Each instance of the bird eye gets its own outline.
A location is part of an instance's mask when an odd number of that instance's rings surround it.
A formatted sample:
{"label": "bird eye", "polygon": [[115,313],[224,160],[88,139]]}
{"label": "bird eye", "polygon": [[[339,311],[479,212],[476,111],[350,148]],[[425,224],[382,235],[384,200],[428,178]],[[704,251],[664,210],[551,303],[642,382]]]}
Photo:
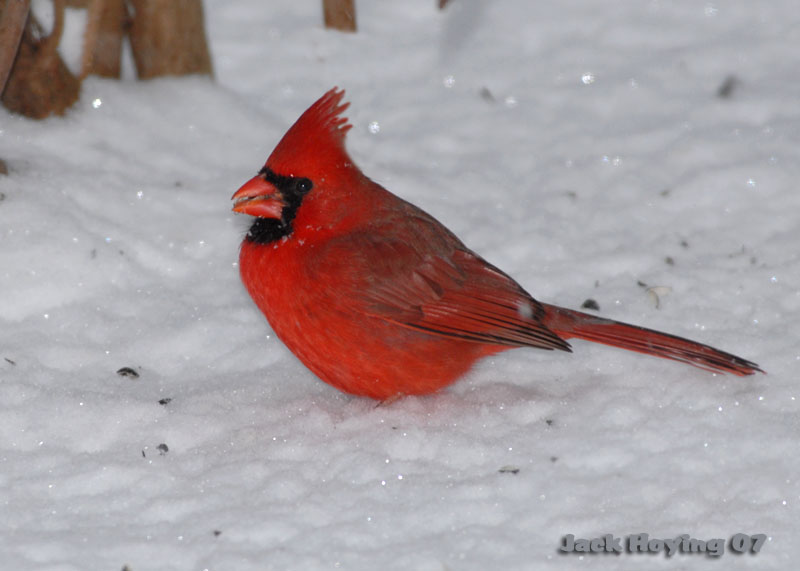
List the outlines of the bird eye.
{"label": "bird eye", "polygon": [[295,186],[296,190],[300,193],[304,194],[308,192],[312,189],[313,184],[309,179],[305,178],[301,178],[296,181]]}

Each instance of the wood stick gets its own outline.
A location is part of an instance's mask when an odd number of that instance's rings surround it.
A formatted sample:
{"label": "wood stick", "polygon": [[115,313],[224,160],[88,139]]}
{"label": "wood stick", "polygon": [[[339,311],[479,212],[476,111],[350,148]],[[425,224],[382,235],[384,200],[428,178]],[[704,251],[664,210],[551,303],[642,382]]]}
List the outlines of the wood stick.
{"label": "wood stick", "polygon": [[129,0],[134,12],[130,34],[131,45],[138,76],[143,79],[166,75],[207,74],[212,75],[212,67],[205,34],[202,0]]}
{"label": "wood stick", "polygon": [[323,0],[324,23],[327,28],[332,28],[347,32],[356,32],[356,21],[355,0]]}
{"label": "wood stick", "polygon": [[81,78],[91,74],[106,77],[120,78],[121,73],[121,63],[122,45],[125,24],[127,19],[127,12],[124,0],[84,0],[88,11],[82,58]]}
{"label": "wood stick", "polygon": [[2,95],[16,57],[20,41],[22,37],[30,6],[30,0],[6,0],[0,14],[0,95]]}

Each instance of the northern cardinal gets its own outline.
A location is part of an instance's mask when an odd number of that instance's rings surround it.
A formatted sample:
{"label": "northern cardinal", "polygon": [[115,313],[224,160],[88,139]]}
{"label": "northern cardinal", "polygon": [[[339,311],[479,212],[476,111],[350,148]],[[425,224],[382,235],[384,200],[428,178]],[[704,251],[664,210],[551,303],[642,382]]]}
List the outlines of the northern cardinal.
{"label": "northern cardinal", "polygon": [[350,126],[342,115],[349,103],[342,103],[344,92],[333,88],[305,111],[279,142],[260,171],[233,195],[234,211],[256,217],[241,245],[240,270],[243,283],[279,338],[316,376],[344,392],[385,400],[407,395],[431,393],[454,382],[479,359],[517,346],[572,351],[565,339],[578,338],[683,362],[709,371],[747,375],[762,370],[753,362],[683,338],[539,302],[509,276],[470,250],[438,220],[368,179],[347,155],[344,142]]}

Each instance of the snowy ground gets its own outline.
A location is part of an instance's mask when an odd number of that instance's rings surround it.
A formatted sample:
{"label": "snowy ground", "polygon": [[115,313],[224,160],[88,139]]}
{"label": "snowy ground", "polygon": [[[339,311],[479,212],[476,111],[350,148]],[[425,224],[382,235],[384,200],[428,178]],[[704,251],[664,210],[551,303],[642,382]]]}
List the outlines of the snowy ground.
{"label": "snowy ground", "polygon": [[[800,16],[794,1],[644,2],[459,1],[440,14],[433,0],[358,2],[360,33],[347,36],[320,28],[319,1],[207,0],[207,17],[217,81],[189,77],[148,82],[87,80],[78,105],[65,117],[35,123],[0,110],[0,154],[11,172],[0,180],[0,555],[3,569],[102,570],[424,569],[703,569],[716,562],[703,555],[558,555],[564,534],[712,538],[762,533],[769,537],[758,555],[723,554],[716,568],[788,569],[800,558],[800,391],[797,384],[800,330],[800,110]],[[737,379],[578,341],[573,355],[517,349],[485,362],[438,396],[405,399],[386,407],[341,394],[313,377],[276,339],[240,284],[235,260],[248,219],[230,213],[230,194],[259,168],[284,131],[310,103],[335,84],[348,89],[351,155],[369,176],[432,213],[541,300],[577,308],[589,296],[599,302],[602,314],[704,341],[758,362],[769,374]],[[659,309],[638,281],[663,287]],[[119,376],[120,367],[133,367],[139,378]]]}

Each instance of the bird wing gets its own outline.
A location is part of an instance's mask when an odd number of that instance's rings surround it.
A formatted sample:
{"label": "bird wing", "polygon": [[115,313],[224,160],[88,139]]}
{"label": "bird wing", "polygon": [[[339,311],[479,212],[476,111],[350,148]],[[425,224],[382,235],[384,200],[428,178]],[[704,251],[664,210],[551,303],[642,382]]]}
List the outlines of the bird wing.
{"label": "bird wing", "polygon": [[[399,239],[396,232],[384,232],[368,229],[362,232],[352,232],[329,241],[316,252],[312,266],[319,279],[331,280],[340,291],[357,292],[338,302],[347,306],[348,310],[379,317],[405,327],[438,335],[481,343],[511,346],[528,346],[569,351],[569,344],[547,328],[542,321],[543,307],[507,275],[469,250],[452,234],[435,221],[436,227],[427,228],[431,223],[424,217]],[[402,224],[409,226],[407,217]]]}

